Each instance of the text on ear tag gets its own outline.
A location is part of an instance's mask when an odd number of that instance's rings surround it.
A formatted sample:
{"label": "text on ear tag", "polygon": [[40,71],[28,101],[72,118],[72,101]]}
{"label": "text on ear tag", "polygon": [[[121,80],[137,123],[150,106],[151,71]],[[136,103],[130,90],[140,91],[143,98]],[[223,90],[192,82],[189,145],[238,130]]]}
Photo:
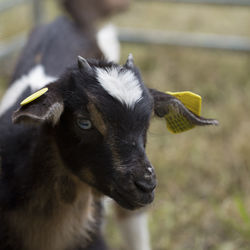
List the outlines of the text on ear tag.
{"label": "text on ear tag", "polygon": [[[191,129],[195,127],[189,120],[180,113],[179,113],[175,111],[177,110],[169,108],[169,112],[165,117],[165,118],[167,122],[167,127],[171,133],[179,133],[184,132]],[[192,112],[197,115],[200,116],[201,110],[201,106],[202,100],[201,96],[189,91],[186,91],[182,92],[165,92],[175,97],[181,101],[184,105],[187,108]]]}
{"label": "text on ear tag", "polygon": [[34,93],[25,99],[19,104],[22,106],[23,106],[35,100],[41,96],[48,91],[48,88],[44,88]]}

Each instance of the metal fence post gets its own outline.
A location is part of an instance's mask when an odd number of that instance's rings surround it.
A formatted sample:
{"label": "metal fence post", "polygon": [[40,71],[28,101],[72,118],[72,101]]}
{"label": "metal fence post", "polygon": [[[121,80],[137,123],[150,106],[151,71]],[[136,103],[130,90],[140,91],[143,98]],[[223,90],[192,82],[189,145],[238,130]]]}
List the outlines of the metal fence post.
{"label": "metal fence post", "polygon": [[35,24],[36,25],[38,25],[42,23],[43,22],[44,12],[44,0],[33,0],[33,16]]}

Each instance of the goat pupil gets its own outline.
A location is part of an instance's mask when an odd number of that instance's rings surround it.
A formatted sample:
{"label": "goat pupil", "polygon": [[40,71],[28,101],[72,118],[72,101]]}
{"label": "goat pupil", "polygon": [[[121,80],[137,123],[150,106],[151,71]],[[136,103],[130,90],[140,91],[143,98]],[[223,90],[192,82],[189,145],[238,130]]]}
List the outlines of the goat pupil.
{"label": "goat pupil", "polygon": [[80,119],[77,120],[77,122],[78,126],[82,129],[85,129],[86,130],[91,128],[92,126],[92,124],[90,120],[88,120],[80,118]]}

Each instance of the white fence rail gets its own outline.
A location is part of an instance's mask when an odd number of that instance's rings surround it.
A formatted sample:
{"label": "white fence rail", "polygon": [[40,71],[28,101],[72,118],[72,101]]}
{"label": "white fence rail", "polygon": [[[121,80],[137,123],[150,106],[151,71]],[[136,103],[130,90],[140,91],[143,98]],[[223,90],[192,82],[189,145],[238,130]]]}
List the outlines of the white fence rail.
{"label": "white fence rail", "polygon": [[213,49],[224,50],[236,51],[241,52],[250,52],[250,39],[242,37],[211,34],[192,33],[178,32],[166,32],[153,30],[131,29],[123,29],[125,28],[117,30],[119,31],[119,37],[120,41],[128,43],[145,44],[151,44],[173,46],[177,46],[197,48]]}
{"label": "white fence rail", "polygon": [[[170,46],[177,46],[198,48],[227,50],[245,52],[250,52],[250,39],[245,37],[230,36],[210,34],[204,34],[176,32],[171,32],[151,30],[120,29],[119,30],[119,38],[121,42],[147,44],[154,44]],[[43,0],[6,0],[0,3],[0,14],[9,10],[19,5],[28,3],[33,5],[33,11],[32,9],[35,24],[39,24],[42,22],[44,10]],[[178,3],[201,4],[225,5],[230,6],[246,6],[250,7],[250,0],[154,0],[155,1],[170,3]],[[14,37],[12,41],[8,42],[8,44],[0,44],[0,59],[6,57],[14,51],[19,50],[24,44],[26,40],[23,34]],[[153,0],[138,0],[136,1],[148,2]]]}
{"label": "white fence rail", "polygon": [[[250,1],[248,0],[154,0],[156,1],[172,3],[182,3],[199,4],[215,5],[219,5],[236,6],[250,6]],[[137,0],[140,1],[146,1],[148,2],[153,0]]]}

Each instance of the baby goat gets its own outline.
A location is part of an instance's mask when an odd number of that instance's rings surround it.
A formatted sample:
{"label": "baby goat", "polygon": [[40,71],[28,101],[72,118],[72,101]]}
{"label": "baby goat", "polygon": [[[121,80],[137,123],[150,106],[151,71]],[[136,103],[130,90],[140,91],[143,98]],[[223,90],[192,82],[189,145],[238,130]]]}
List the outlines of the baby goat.
{"label": "baby goat", "polygon": [[9,116],[3,115],[1,119],[1,149],[2,165],[0,197],[0,249],[42,249],[46,250],[67,249],[91,249],[93,244],[99,249],[106,249],[99,236],[100,210],[100,199],[101,193],[110,196],[122,206],[129,209],[135,209],[149,204],[153,199],[153,193],[156,183],[154,171],[145,153],[146,134],[153,107],[153,99],[148,90],[142,82],[139,73],[130,61],[123,67],[115,64],[97,61],[88,62],[84,59],[80,58],[77,66],[70,69],[59,79],[47,85],[49,91],[33,102],[23,106],[14,113],[13,118],[14,123],[29,123],[37,126],[10,125]]}
{"label": "baby goat", "polygon": [[101,211],[100,201],[103,194],[112,198],[123,207],[129,209],[134,209],[147,205],[153,201],[156,182],[154,170],[145,153],[146,135],[152,113],[161,116],[167,113],[169,108],[173,107],[194,123],[200,125],[208,125],[216,123],[215,121],[197,117],[187,110],[182,103],[173,97],[155,90],[148,90],[143,83],[138,69],[134,65],[130,56],[127,62],[123,67],[113,63],[92,60],[87,62],[84,58],[79,58],[78,65],[71,68],[59,79],[47,85],[48,91],[42,96],[30,103],[20,107],[13,115],[13,122],[18,124],[23,123],[34,124],[34,126],[26,125],[12,125],[7,111],[0,119],[1,133],[0,140],[2,161],[0,187],[0,250],[31,250],[106,249],[100,233]]}
{"label": "baby goat", "polygon": [[[98,47],[90,40],[91,34],[82,34],[73,23],[62,17],[50,25],[39,28],[33,32],[19,62],[11,84],[0,106],[0,155],[2,162],[0,168],[0,250],[7,250],[98,250],[106,249],[100,230],[102,213],[101,202],[103,194],[111,197],[124,208],[135,209],[146,205],[153,201],[153,192],[156,184],[154,171],[145,154],[146,134],[152,113],[162,118],[171,108],[182,114],[193,123],[197,125],[209,125],[217,122],[195,116],[176,98],[158,91],[146,89],[131,56],[123,67],[106,61],[86,60],[80,57],[77,64],[65,71],[66,66],[71,64],[77,54],[88,56],[88,52],[99,54]],[[12,125],[11,115],[19,106],[21,100],[35,90],[47,85],[48,91],[36,100],[19,108],[13,115],[13,122],[29,124]]]}

